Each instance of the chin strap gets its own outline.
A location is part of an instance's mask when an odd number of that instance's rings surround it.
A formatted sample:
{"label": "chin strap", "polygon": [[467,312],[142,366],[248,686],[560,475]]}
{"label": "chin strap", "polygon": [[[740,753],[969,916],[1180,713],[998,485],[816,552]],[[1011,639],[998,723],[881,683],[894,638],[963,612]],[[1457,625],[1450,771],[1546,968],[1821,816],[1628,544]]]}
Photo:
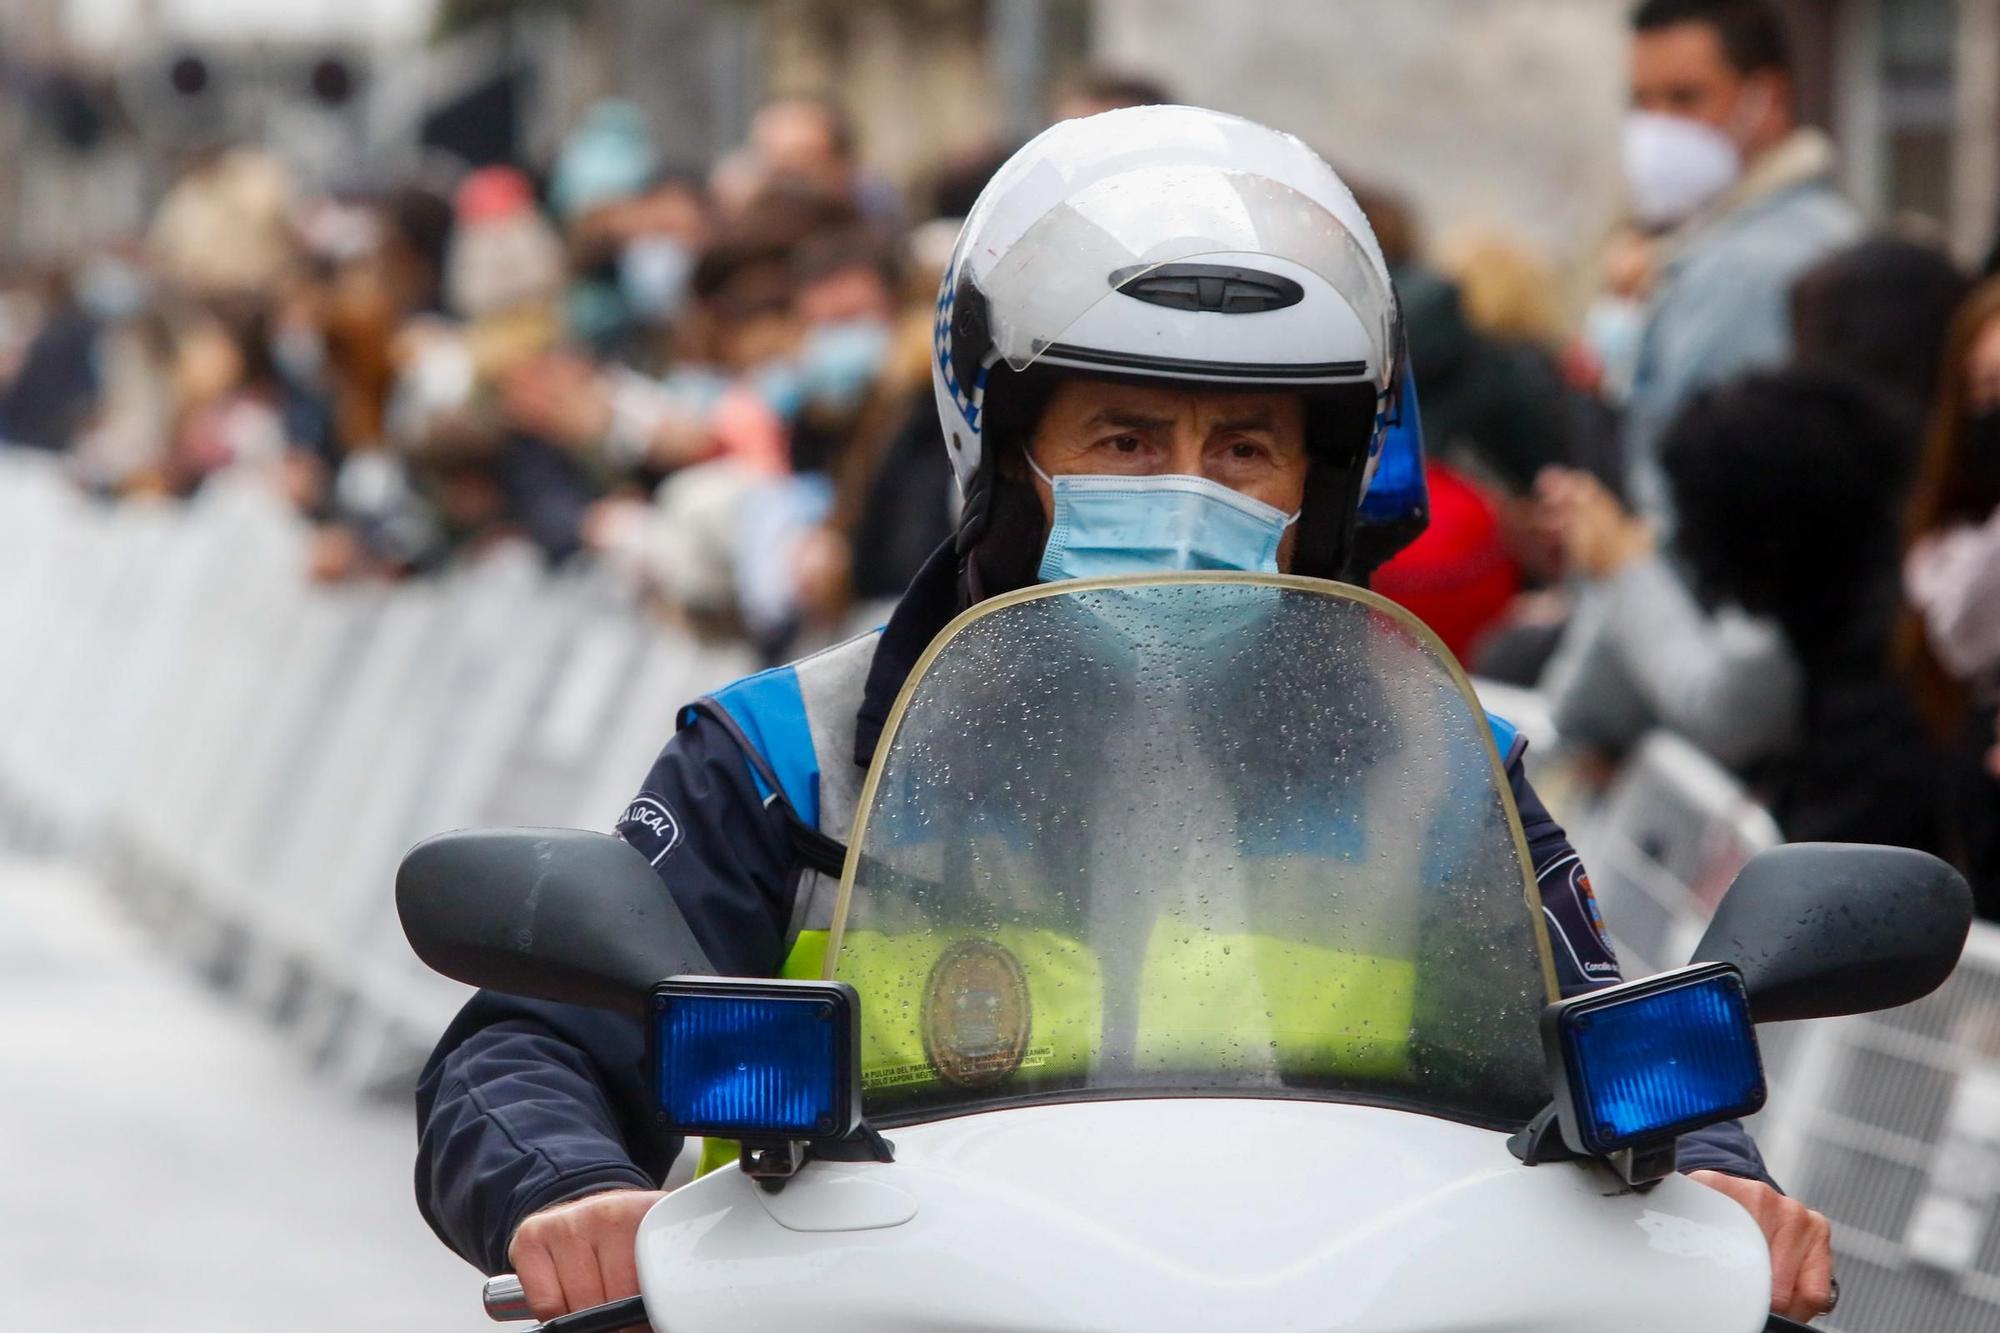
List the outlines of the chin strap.
{"label": "chin strap", "polygon": [[961,583],[966,605],[1035,584],[1045,543],[1046,515],[1032,486],[995,469],[985,473],[968,498],[966,516],[959,533],[958,547],[961,557]]}
{"label": "chin strap", "polygon": [[1311,577],[1364,583],[1373,566],[1356,574],[1351,558],[1356,546],[1357,517],[1365,468],[1352,464],[1316,461],[1308,472],[1290,572]]}

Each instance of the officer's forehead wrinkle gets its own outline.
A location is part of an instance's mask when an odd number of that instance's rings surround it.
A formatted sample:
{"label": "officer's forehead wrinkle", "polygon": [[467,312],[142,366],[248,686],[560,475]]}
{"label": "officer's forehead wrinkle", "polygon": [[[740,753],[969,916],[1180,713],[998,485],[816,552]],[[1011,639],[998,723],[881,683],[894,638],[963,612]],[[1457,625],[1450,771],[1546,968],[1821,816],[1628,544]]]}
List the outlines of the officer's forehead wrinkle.
{"label": "officer's forehead wrinkle", "polygon": [[1279,392],[1254,392],[1196,387],[1180,388],[1129,385],[1081,379],[1065,386],[1055,405],[1079,415],[1070,418],[1086,428],[1164,429],[1192,421],[1212,430],[1269,430],[1278,427],[1280,406],[1295,396]]}
{"label": "officer's forehead wrinkle", "polygon": [[1224,432],[1271,431],[1277,427],[1275,404],[1269,400],[1257,405],[1235,411],[1214,421],[1211,429]]}
{"label": "officer's forehead wrinkle", "polygon": [[1171,427],[1177,420],[1175,415],[1159,412],[1149,412],[1128,406],[1115,404],[1101,407],[1086,417],[1083,424],[1087,427],[1107,426],[1128,429],[1157,429]]}

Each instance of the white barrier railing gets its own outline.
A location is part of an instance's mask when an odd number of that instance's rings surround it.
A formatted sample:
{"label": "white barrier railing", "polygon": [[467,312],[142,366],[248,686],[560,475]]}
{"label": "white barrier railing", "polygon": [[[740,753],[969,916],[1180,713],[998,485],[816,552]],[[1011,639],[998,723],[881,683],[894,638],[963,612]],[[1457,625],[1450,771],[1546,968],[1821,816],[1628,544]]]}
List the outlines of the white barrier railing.
{"label": "white barrier railing", "polygon": [[161,933],[205,969],[292,1023],[311,1052],[344,1079],[363,1086],[404,1080],[465,993],[417,964],[396,925],[390,888],[399,856],[420,837],[457,826],[538,824],[608,827],[672,731],[677,706],[755,667],[746,651],[658,628],[597,573],[547,574],[525,549],[501,548],[445,578],[399,586],[313,587],[304,580],[304,530],[281,507],[254,490],[213,486],[188,506],[101,505],[75,493],[41,458],[0,454],[0,716],[0,812],[18,839],[92,860]]}

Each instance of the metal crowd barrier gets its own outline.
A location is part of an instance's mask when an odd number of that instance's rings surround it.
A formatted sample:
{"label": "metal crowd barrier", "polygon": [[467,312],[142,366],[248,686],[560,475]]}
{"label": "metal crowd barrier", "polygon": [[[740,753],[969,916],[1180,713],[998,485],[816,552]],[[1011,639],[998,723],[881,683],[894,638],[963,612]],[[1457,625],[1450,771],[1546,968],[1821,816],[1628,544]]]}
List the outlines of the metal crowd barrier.
{"label": "metal crowd barrier", "polygon": [[287,1024],[317,1063],[357,1088],[403,1085],[465,994],[415,961],[396,924],[390,887],[399,856],[423,835],[460,826],[540,824],[608,828],[670,734],[678,705],[755,667],[747,652],[656,627],[601,572],[546,573],[528,551],[504,547],[443,578],[394,586],[311,587],[304,577],[305,531],[282,507],[251,487],[212,485],[188,505],[100,504],[76,493],[41,457],[0,451],[0,824],[17,845],[78,856],[98,868],[169,945],[215,979]]}
{"label": "metal crowd barrier", "polygon": [[1787,1070],[1786,1116],[1766,1134],[1766,1148],[1786,1184],[1832,1218],[1845,1295],[1838,1316],[1848,1330],[1924,1330],[1928,1333],[1987,1333],[2000,1327],[2000,928],[1977,927],[1959,969],[1939,992],[1912,1006],[1808,1029]]}

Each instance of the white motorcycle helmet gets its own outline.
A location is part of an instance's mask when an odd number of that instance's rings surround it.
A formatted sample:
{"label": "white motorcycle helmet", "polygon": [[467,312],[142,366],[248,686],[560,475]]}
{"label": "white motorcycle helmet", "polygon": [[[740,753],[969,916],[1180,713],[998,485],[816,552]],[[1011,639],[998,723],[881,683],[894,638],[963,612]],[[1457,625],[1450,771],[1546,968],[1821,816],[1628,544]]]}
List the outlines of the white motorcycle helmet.
{"label": "white motorcycle helmet", "polygon": [[1397,302],[1378,243],[1353,195],[1329,166],[1297,138],[1234,116],[1187,106],[1125,108],[1053,125],[1018,151],[988,183],[964,224],[939,290],[933,348],[933,383],[947,451],[966,506],[958,547],[967,554],[985,538],[997,510],[1015,527],[1029,524],[1023,483],[1004,478],[995,454],[1023,445],[1052,375],[1082,374],[1163,382],[1306,391],[1312,459],[1295,569],[1331,578],[1350,568],[1356,511],[1375,471],[1387,428],[1403,409],[1403,342]]}

